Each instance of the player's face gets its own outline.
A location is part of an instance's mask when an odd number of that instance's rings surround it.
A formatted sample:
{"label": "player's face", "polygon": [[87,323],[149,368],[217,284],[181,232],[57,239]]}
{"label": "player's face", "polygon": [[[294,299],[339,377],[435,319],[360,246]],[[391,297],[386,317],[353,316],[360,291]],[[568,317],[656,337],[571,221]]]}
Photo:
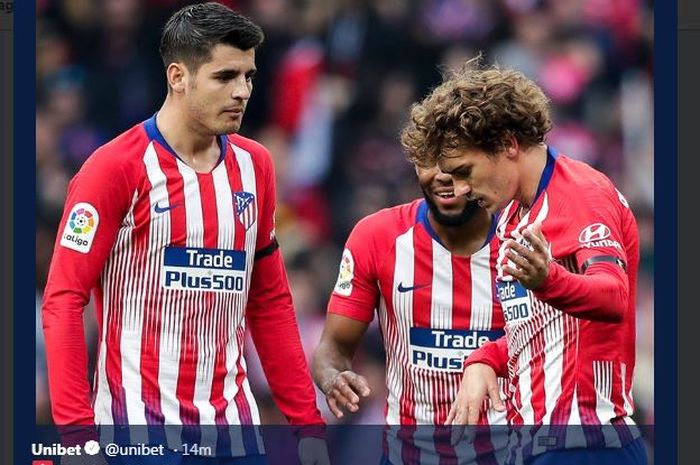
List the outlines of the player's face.
{"label": "player's face", "polygon": [[201,127],[213,134],[229,134],[237,132],[240,128],[245,110],[252,91],[252,80],[255,70],[255,49],[244,51],[229,45],[217,44],[212,51],[212,59],[202,64],[194,74],[190,74],[188,78],[185,102],[190,117]]}
{"label": "player's face", "polygon": [[415,167],[420,185],[427,203],[434,218],[438,223],[444,226],[459,226],[464,224],[471,218],[478,207],[475,202],[469,202],[464,195],[456,196],[454,192],[453,182],[451,176],[441,171],[437,164],[431,167]]}
{"label": "player's face", "polygon": [[489,154],[481,150],[473,148],[466,149],[460,148],[446,150],[438,162],[440,169],[444,172],[450,174],[454,184],[455,195],[464,196],[469,200],[477,202],[478,206],[487,210],[490,214],[494,214],[505,207],[517,194],[518,184],[517,165],[512,157],[506,151]]}

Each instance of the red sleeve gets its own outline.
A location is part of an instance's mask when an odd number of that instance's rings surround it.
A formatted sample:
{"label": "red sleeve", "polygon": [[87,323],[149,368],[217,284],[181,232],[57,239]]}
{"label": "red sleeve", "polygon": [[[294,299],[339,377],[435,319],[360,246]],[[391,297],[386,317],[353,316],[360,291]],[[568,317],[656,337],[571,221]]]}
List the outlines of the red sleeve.
{"label": "red sleeve", "polygon": [[116,234],[130,206],[134,188],[130,184],[125,165],[120,158],[121,153],[99,150],[88,159],[69,185],[63,216],[59,228],[42,305],[42,322],[45,336],[50,394],[53,418],[57,425],[93,425],[94,415],[90,400],[90,389],[88,380],[87,351],[83,328],[83,313],[85,305],[89,302],[91,289],[95,287],[106,260],[113,246]]}
{"label": "red sleeve", "polygon": [[605,177],[605,182],[600,182],[580,192],[577,201],[579,205],[573,211],[578,212],[567,216],[572,218],[565,237],[571,254],[575,259],[576,269],[582,270],[583,274],[576,274],[555,263],[550,264],[548,276],[542,285],[533,291],[537,298],[570,315],[589,320],[608,322],[620,322],[629,306],[629,284],[626,269],[629,264],[626,246],[631,241],[637,240],[629,234],[636,234],[636,228],[626,227],[626,222],[632,218],[627,202]]}
{"label": "red sleeve", "polygon": [[628,306],[628,277],[622,267],[616,264],[604,262],[598,262],[588,267],[583,275],[576,274],[569,272],[562,266],[553,262],[549,266],[549,273],[544,283],[537,289],[533,291],[537,298],[566,313],[579,318],[597,321],[612,322],[618,322],[622,320]]}
{"label": "red sleeve", "polygon": [[493,368],[498,377],[507,378],[508,374],[507,370],[508,352],[506,336],[503,336],[495,341],[486,343],[479,348],[475,350],[469,355],[464,364],[465,368],[470,365],[478,363],[486,364]]}
{"label": "red sleeve", "polygon": [[368,323],[372,321],[380,296],[376,263],[377,251],[375,245],[375,240],[378,229],[376,224],[372,224],[375,217],[371,216],[359,221],[348,238],[342,255],[337,282],[329,300],[328,312],[338,314],[364,322]]}
{"label": "red sleeve", "polygon": [[323,420],[316,405],[316,396],[301,343],[290,291],[281,254],[278,250],[270,255],[256,261],[253,271],[250,294],[246,310],[246,315],[253,340],[274,399],[281,411],[292,425],[322,424]]}
{"label": "red sleeve", "polygon": [[[258,230],[258,244],[264,244],[257,254],[253,270],[249,296],[246,309],[246,316],[252,337],[275,402],[291,425],[323,425],[323,420],[316,404],[316,396],[300,338],[290,290],[281,253],[276,249],[271,249],[269,244],[274,242],[274,223],[275,197],[274,174],[270,164],[265,177],[266,191],[260,213],[261,224]],[[318,435],[318,429],[306,428],[299,435]]]}

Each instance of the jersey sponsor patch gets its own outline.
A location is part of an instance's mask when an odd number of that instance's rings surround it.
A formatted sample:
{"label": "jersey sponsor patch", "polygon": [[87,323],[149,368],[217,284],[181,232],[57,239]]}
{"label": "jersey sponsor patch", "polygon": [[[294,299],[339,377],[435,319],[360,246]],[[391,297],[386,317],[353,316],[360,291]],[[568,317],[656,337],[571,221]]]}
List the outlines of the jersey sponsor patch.
{"label": "jersey sponsor patch", "polygon": [[257,206],[254,194],[242,191],[233,193],[234,199],[235,210],[238,220],[247,231],[257,220]]}
{"label": "jersey sponsor patch", "polygon": [[462,372],[464,360],[475,350],[487,342],[498,340],[505,332],[497,330],[461,330],[412,327],[409,331],[411,365],[417,367],[446,372]]}
{"label": "jersey sponsor patch", "polygon": [[598,248],[613,247],[618,249],[622,249],[620,242],[610,239],[611,233],[610,229],[605,224],[599,223],[594,223],[584,228],[579,235],[579,242],[586,248]]}
{"label": "jersey sponsor patch", "polygon": [[82,202],[75,205],[68,216],[60,241],[60,245],[73,250],[83,253],[89,253],[99,224],[99,215],[95,207],[88,203]]}
{"label": "jersey sponsor patch", "polygon": [[165,247],[162,272],[162,286],[169,289],[176,289],[198,291],[224,292],[243,293],[246,285],[246,252],[239,250],[229,250],[179,247]]}
{"label": "jersey sponsor patch", "polygon": [[497,294],[500,301],[506,323],[517,322],[528,320],[531,316],[532,312],[530,300],[527,290],[521,283],[516,280],[503,280],[496,283]]}
{"label": "jersey sponsor patch", "polygon": [[334,290],[335,293],[345,296],[349,296],[352,292],[352,282],[354,275],[354,260],[352,254],[349,249],[345,248],[343,252],[340,265],[338,278]]}

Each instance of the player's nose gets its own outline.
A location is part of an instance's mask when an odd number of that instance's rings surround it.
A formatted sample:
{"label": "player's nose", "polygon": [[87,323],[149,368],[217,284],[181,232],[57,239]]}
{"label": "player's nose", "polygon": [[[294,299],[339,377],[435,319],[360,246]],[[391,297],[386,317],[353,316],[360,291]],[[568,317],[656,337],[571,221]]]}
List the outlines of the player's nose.
{"label": "player's nose", "polygon": [[463,195],[469,197],[472,192],[471,185],[463,181],[455,180],[453,177],[454,191],[454,196],[461,196]]}
{"label": "player's nose", "polygon": [[436,173],[435,176],[435,180],[442,184],[451,184],[452,182],[452,176],[449,174],[444,172],[438,168]]}
{"label": "player's nose", "polygon": [[252,88],[244,75],[240,75],[237,79],[234,80],[234,86],[232,90],[232,98],[236,99],[240,99],[247,100],[251,97]]}

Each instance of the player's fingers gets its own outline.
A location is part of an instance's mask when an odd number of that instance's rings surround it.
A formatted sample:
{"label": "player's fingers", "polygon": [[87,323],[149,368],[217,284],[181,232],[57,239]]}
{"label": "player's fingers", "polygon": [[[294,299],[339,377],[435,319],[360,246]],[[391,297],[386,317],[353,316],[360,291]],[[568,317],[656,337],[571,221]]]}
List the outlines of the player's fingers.
{"label": "player's fingers", "polygon": [[488,392],[489,397],[491,401],[491,407],[500,412],[505,411],[505,405],[500,397],[500,391],[499,393],[498,383],[489,383]]}
{"label": "player's fingers", "polygon": [[481,412],[481,400],[473,400],[469,402],[468,401],[467,420],[466,425],[474,425],[478,424],[479,417]]}
{"label": "player's fingers", "polygon": [[503,271],[509,275],[515,278],[519,281],[522,282],[526,279],[526,275],[522,271],[509,266],[504,266]]}
{"label": "player's fingers", "polygon": [[533,254],[527,257],[524,257],[514,253],[514,252],[510,250],[506,252],[507,257],[512,263],[518,267],[518,270],[522,272],[522,276],[514,276],[523,282],[522,279],[526,277],[531,280],[536,278],[548,269],[548,264],[546,256],[542,254]]}
{"label": "player's fingers", "polygon": [[447,422],[447,424],[451,425],[450,438],[450,443],[454,446],[462,439],[467,418],[465,411],[466,407],[455,401],[452,406],[450,413],[451,418]]}
{"label": "player's fingers", "polygon": [[447,425],[451,425],[453,421],[456,414],[457,409],[456,404],[457,406],[457,401],[456,401],[452,403],[452,404],[445,421],[444,424]]}
{"label": "player's fingers", "polygon": [[349,411],[354,413],[359,410],[359,398],[349,387],[345,386],[345,387],[340,393],[337,399],[339,404],[340,405],[345,408]]}
{"label": "player's fingers", "polygon": [[474,442],[476,435],[476,426],[470,425],[471,426],[466,426],[465,429],[463,436],[465,441],[470,444]]}
{"label": "player's fingers", "polygon": [[510,241],[507,250],[509,252],[514,251],[518,255],[528,260],[532,260],[536,258],[536,253],[525,245],[518,243],[514,241]]}
{"label": "player's fingers", "polygon": [[509,250],[507,253],[507,257],[516,265],[521,269],[530,271],[533,268],[532,263],[523,257]]}
{"label": "player's fingers", "polygon": [[524,236],[527,238],[534,250],[540,253],[547,254],[548,252],[548,245],[545,239],[540,230],[539,232],[533,228],[529,228],[524,231]]}
{"label": "player's fingers", "polygon": [[450,442],[452,446],[457,445],[462,439],[464,435],[465,429],[465,424],[453,424],[451,430]]}
{"label": "player's fingers", "polygon": [[358,396],[349,384],[349,383],[343,380],[336,383],[336,389],[338,389],[347,400],[353,404],[357,404],[360,400]]}
{"label": "player's fingers", "polygon": [[[343,407],[354,412],[357,408],[356,404],[350,401],[343,393],[343,392],[336,388],[331,391],[331,394],[336,400],[338,406]],[[351,408],[354,406],[355,409]]]}
{"label": "player's fingers", "polygon": [[334,397],[328,396],[326,398],[327,404],[329,408],[335,417],[339,419],[343,417],[343,412],[338,408],[336,399]]}
{"label": "player's fingers", "polygon": [[513,247],[506,248],[506,254],[509,259],[520,267],[532,271],[539,265],[537,264],[544,262],[546,257],[542,254],[534,251],[520,244],[514,244]]}
{"label": "player's fingers", "polygon": [[352,373],[348,380],[354,390],[362,396],[365,397],[369,396],[371,391],[368,383],[365,377],[354,373]]}

